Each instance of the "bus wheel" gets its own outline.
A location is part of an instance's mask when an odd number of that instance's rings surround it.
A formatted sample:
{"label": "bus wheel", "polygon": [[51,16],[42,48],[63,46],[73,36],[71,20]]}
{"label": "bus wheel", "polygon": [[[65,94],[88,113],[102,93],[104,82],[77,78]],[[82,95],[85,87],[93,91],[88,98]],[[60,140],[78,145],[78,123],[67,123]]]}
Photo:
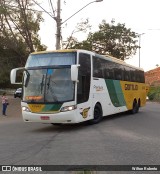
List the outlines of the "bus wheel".
{"label": "bus wheel", "polygon": [[133,107],[131,111],[132,114],[138,113],[139,109],[139,106],[137,102],[135,101],[137,100],[134,100],[133,105]]}
{"label": "bus wheel", "polygon": [[102,109],[100,104],[96,104],[95,108],[94,109],[94,118],[88,122],[92,123],[90,124],[95,124],[101,121],[102,119]]}

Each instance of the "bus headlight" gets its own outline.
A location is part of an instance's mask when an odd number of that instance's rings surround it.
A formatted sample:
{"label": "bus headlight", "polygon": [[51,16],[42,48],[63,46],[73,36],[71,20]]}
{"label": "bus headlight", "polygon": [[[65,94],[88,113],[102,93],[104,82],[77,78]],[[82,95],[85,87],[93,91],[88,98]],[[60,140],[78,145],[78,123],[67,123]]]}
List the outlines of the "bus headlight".
{"label": "bus headlight", "polygon": [[28,107],[24,106],[22,107],[22,111],[30,112],[30,109]]}
{"label": "bus headlight", "polygon": [[70,111],[76,109],[78,107],[75,105],[70,105],[72,106],[68,106],[62,107],[60,111],[63,112]]}

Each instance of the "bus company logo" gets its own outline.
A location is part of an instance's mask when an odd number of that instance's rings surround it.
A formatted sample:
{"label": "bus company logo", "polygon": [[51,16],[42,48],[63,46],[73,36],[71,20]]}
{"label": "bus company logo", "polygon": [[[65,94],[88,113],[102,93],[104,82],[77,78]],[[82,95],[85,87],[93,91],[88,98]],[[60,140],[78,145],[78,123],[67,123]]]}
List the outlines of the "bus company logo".
{"label": "bus company logo", "polygon": [[134,84],[125,84],[125,90],[138,90],[138,85]]}
{"label": "bus company logo", "polygon": [[82,118],[87,118],[88,116],[88,112],[90,108],[89,106],[88,108],[83,109],[83,110],[80,114],[84,117]]}
{"label": "bus company logo", "polygon": [[96,91],[103,91],[103,89],[104,91],[103,86],[98,86],[94,85],[94,89],[96,89]]}

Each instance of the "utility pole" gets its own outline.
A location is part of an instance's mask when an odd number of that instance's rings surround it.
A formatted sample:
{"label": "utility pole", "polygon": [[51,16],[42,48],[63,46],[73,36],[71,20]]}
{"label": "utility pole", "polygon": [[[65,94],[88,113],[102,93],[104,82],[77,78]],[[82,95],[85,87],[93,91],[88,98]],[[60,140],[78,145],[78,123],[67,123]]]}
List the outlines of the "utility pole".
{"label": "utility pole", "polygon": [[55,17],[54,18],[57,24],[56,40],[56,50],[60,49],[61,35],[61,25],[63,24],[75,15],[85,8],[89,5],[96,2],[101,2],[104,0],[95,0],[87,4],[83,7],[68,18],[64,21],[62,23],[61,20],[61,15],[60,17],[61,11],[61,0],[57,0],[57,16]]}
{"label": "utility pole", "polygon": [[61,11],[61,0],[57,0],[57,17],[55,17],[55,18],[57,25],[56,40],[56,50],[60,49],[60,45],[61,35],[61,19],[60,15]]}
{"label": "utility pole", "polygon": [[37,5],[45,12],[51,17],[55,20],[57,25],[56,26],[56,31],[57,29],[56,34],[56,50],[60,49],[61,35],[61,25],[63,24],[75,15],[85,8],[89,5],[95,2],[101,2],[104,0],[95,0],[89,3],[76,12],[64,21],[62,23],[61,20],[62,22],[61,17],[61,0],[57,0],[57,16],[53,16],[48,12],[34,0],[31,0]]}
{"label": "utility pole", "polygon": [[139,38],[139,68],[140,66],[140,60],[141,56],[140,52],[141,46],[141,36],[145,34],[146,33],[140,33],[142,34],[137,34],[137,35]]}

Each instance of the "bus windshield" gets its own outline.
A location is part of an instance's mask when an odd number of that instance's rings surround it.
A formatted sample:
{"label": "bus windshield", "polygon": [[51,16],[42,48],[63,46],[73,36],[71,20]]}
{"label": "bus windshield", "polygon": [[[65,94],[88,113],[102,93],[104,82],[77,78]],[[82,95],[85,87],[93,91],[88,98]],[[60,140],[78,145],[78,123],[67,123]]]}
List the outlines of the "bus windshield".
{"label": "bus windshield", "polygon": [[76,63],[76,53],[72,52],[68,53],[64,52],[61,53],[57,52],[51,52],[53,53],[35,54],[31,54],[28,59],[25,68],[27,69],[24,73],[24,80],[23,97],[23,101],[37,103],[44,103],[49,102],[47,103],[61,102],[72,101],[74,98],[74,84],[72,80],[71,82],[71,65]]}
{"label": "bus windshield", "polygon": [[[61,102],[70,101],[74,99],[74,84],[71,80],[71,69],[69,68],[62,68],[58,69],[52,68],[49,68],[45,69],[39,69],[29,70],[28,68],[29,78],[28,82],[24,87],[23,101],[40,103],[47,102],[52,103],[57,102]],[[28,73],[25,73],[24,76],[24,83],[27,78]]]}

